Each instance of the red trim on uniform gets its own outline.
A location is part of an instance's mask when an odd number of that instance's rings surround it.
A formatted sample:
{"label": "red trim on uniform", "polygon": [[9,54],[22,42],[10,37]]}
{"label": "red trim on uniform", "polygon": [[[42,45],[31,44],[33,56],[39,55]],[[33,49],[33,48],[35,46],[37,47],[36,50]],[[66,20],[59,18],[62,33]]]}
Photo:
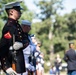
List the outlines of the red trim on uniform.
{"label": "red trim on uniform", "polygon": [[13,36],[9,33],[11,32],[6,32],[8,33],[4,34],[4,38],[9,39],[13,38],[11,37]]}

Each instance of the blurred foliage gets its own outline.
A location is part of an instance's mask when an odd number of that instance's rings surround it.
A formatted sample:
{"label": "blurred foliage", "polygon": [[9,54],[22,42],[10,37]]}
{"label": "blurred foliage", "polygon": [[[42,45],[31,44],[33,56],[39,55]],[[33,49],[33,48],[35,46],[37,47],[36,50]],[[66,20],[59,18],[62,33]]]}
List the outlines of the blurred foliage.
{"label": "blurred foliage", "polygon": [[2,19],[0,19],[0,38],[2,34],[2,29],[4,25],[4,21],[3,23]]}
{"label": "blurred foliage", "polygon": [[41,10],[40,15],[38,12],[37,16],[41,19],[44,20],[50,18],[51,16],[56,14],[58,9],[63,9],[63,6],[62,1],[64,0],[47,0],[49,1],[45,0],[41,0],[37,2],[36,0],[35,3],[40,9]]}
{"label": "blurred foliage", "polygon": [[44,64],[45,72],[48,72],[50,70],[50,66],[47,66],[46,62],[47,63],[46,61]]}

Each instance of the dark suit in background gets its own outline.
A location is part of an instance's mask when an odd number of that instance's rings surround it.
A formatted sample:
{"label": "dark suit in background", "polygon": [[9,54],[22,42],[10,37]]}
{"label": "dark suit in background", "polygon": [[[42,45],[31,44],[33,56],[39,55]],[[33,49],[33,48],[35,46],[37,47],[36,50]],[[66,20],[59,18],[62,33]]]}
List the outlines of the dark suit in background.
{"label": "dark suit in background", "polygon": [[69,44],[70,49],[65,53],[64,60],[65,62],[66,60],[67,64],[68,75],[76,75],[76,51],[74,49],[74,44],[72,43]]}

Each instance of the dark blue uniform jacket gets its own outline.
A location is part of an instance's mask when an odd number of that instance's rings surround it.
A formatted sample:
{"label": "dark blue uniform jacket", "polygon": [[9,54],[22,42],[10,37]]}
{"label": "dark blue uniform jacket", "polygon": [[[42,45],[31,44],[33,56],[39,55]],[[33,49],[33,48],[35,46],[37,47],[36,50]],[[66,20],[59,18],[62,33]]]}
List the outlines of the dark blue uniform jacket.
{"label": "dark blue uniform jacket", "polygon": [[[13,59],[11,54],[9,50],[9,47],[13,45],[13,34],[15,37],[15,42],[22,42],[24,46],[24,48],[29,44],[28,40],[28,36],[26,35],[24,35],[24,34],[21,27],[18,22],[19,21],[14,20],[10,18],[8,18],[7,22],[3,28],[2,32],[2,36],[0,40],[0,58],[2,66],[2,69],[5,70],[10,67],[11,67],[12,62],[12,58]],[[17,61],[15,62],[16,66],[16,72],[18,73],[22,73],[26,71],[25,69],[25,65],[24,61],[23,50],[22,52],[23,48],[22,48],[16,51],[16,57]]]}
{"label": "dark blue uniform jacket", "polygon": [[71,71],[76,70],[76,54],[75,50],[71,49],[69,50],[65,53],[64,60],[66,61],[68,66],[67,65],[68,71]]}

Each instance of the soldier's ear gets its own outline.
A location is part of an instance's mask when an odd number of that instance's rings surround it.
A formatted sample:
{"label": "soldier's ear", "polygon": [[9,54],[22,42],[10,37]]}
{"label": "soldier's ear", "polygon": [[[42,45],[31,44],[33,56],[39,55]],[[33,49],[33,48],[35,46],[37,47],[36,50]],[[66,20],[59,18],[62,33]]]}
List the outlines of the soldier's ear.
{"label": "soldier's ear", "polygon": [[9,13],[11,16],[13,14],[13,10],[10,10]]}

